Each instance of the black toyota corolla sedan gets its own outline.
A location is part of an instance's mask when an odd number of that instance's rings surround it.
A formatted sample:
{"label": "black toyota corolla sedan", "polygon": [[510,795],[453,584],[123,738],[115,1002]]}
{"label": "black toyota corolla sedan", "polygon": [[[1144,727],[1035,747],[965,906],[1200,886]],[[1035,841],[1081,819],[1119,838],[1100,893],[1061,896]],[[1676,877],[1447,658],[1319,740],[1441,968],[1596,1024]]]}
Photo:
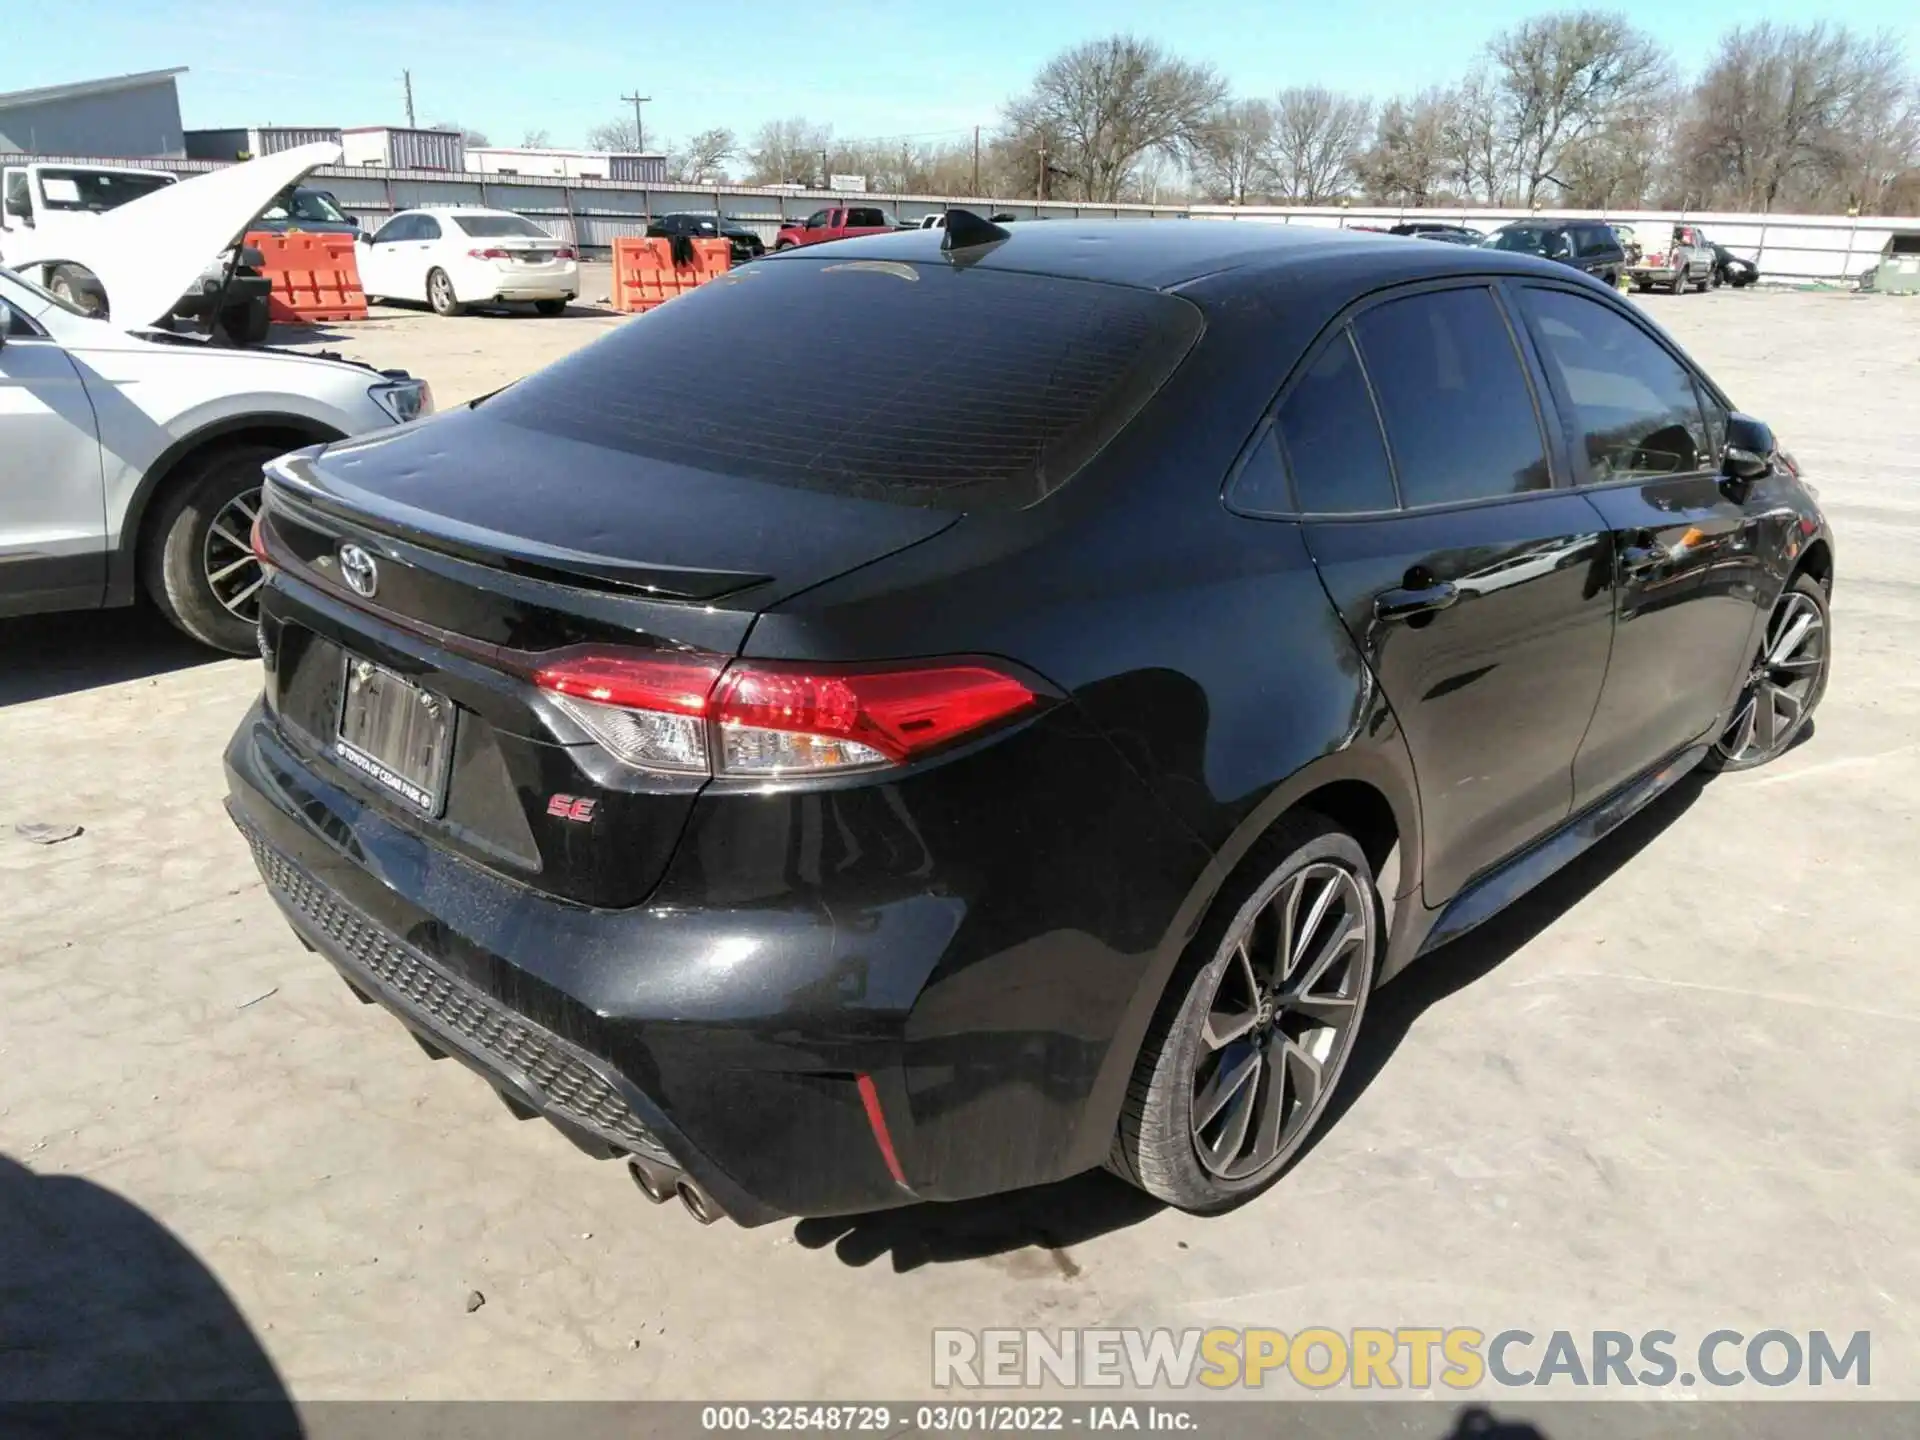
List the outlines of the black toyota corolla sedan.
{"label": "black toyota corolla sedan", "polygon": [[1199,1212],[1225,1208],[1271,1181],[1303,1147],[1353,1050],[1374,987],[1529,889],[1697,766],[1734,770],[1773,760],[1803,735],[1826,682],[1833,545],[1819,508],[1774,440],[1631,303],[1563,265],[1500,251],[1253,224],[1075,222],[1001,229],[970,215],[948,227],[799,250],[714,281],[487,399],[424,423],[276,461],[255,541],[271,576],[260,613],[266,689],[227,750],[231,811],[297,934],[436,1052],[470,1063],[522,1117],[542,1113],[592,1154],[626,1159],[643,1191],[746,1224],[999,1192],[1106,1164],[1159,1198]]}

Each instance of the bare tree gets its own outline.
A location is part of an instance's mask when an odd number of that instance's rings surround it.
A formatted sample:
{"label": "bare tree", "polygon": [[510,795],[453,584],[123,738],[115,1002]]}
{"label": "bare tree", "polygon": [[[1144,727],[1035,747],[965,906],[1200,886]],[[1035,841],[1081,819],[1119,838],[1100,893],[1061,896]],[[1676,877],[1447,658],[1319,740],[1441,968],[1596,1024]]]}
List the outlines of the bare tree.
{"label": "bare tree", "polygon": [[1631,208],[1648,203],[1686,205],[1688,196],[1676,162],[1679,123],[1687,103],[1687,93],[1675,83],[1620,104],[1604,124],[1562,147],[1554,178],[1566,203],[1579,208],[1607,210]]}
{"label": "bare tree", "polygon": [[466,127],[457,122],[449,121],[434,122],[428,128],[435,131],[454,133],[462,136],[466,145],[477,147],[486,147],[490,143],[486,133]]}
{"label": "bare tree", "polygon": [[1380,111],[1371,148],[1362,155],[1357,166],[1361,186],[1370,197],[1386,202],[1412,206],[1425,205],[1446,198],[1452,173],[1447,154],[1446,136],[1451,117],[1451,96],[1434,88],[1409,100],[1393,99]]}
{"label": "bare tree", "polygon": [[1729,32],[1701,79],[1683,138],[1692,185],[1712,202],[1768,210],[1781,206],[1832,207],[1847,203],[1867,207],[1882,202],[1901,172],[1920,160],[1920,108],[1901,48],[1890,35],[1866,36],[1822,22],[1794,29],[1769,22]]}
{"label": "bare tree", "polygon": [[1558,171],[1567,149],[1585,142],[1623,111],[1639,105],[1671,80],[1670,64],[1657,42],[1633,28],[1622,16],[1592,10],[1537,17],[1495,37],[1488,47],[1500,126],[1505,135],[1522,203],[1533,205],[1550,182],[1564,189],[1567,181]]}
{"label": "bare tree", "polygon": [[1322,204],[1351,193],[1355,186],[1356,162],[1367,139],[1371,113],[1371,102],[1316,86],[1284,89],[1275,102],[1272,138],[1267,159],[1274,187],[1283,197],[1301,204]]}
{"label": "bare tree", "polygon": [[752,184],[785,183],[826,183],[828,157],[833,145],[831,129],[796,116],[788,119],[768,122],[759,129],[744,153],[749,167],[747,181]]}
{"label": "bare tree", "polygon": [[1513,168],[1510,143],[1497,122],[1495,88],[1484,69],[1476,68],[1447,95],[1441,121],[1442,152],[1449,176],[1466,197],[1496,206],[1510,199]]}
{"label": "bare tree", "polygon": [[1074,192],[1090,201],[1113,201],[1120,196],[1135,166],[1151,151],[1185,159],[1212,112],[1226,97],[1227,85],[1211,67],[1180,61],[1152,42],[1125,34],[1083,44],[1054,57],[1037,75],[1028,93],[1008,106],[1009,128],[1028,137],[1045,137],[1046,163],[1059,170]]}
{"label": "bare tree", "polygon": [[550,132],[545,128],[527,129],[523,134],[520,143],[521,148],[532,149],[542,149],[551,147]]}
{"label": "bare tree", "polygon": [[587,148],[591,150],[625,154],[637,153],[638,149],[638,139],[633,119],[629,117],[624,119],[617,119],[595,126],[587,131],[585,138]]}
{"label": "bare tree", "polygon": [[726,162],[738,152],[738,144],[732,131],[723,127],[717,127],[694,134],[683,142],[667,146],[667,171],[670,179],[680,182],[714,184],[726,181]]}
{"label": "bare tree", "polygon": [[1205,197],[1240,204],[1267,193],[1268,157],[1274,134],[1273,106],[1262,100],[1226,102],[1215,108],[1194,140],[1193,171]]}

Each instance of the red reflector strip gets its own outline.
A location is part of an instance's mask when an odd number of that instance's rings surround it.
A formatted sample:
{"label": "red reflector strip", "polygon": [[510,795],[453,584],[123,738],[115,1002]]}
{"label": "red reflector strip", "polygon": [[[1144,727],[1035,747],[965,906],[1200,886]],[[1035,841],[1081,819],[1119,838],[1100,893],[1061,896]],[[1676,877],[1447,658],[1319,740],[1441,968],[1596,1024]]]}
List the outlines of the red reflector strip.
{"label": "red reflector strip", "polygon": [[857,1085],[876,1144],[892,1178],[903,1188],[909,1188],[891,1139],[875,1085],[870,1075],[864,1073],[857,1076]]}
{"label": "red reflector strip", "polygon": [[249,539],[250,548],[254,556],[264,567],[272,564],[264,536],[264,507],[256,516],[251,527]]}

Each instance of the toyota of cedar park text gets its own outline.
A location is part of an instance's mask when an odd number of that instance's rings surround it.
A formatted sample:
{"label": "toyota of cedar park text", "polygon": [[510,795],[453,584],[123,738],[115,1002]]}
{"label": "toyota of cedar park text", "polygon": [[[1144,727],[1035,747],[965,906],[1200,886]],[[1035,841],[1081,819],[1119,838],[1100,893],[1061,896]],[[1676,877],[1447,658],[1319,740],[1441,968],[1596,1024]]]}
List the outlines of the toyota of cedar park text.
{"label": "toyota of cedar park text", "polygon": [[[1801,739],[1826,682],[1833,540],[1791,457],[1635,306],[1576,269],[1523,253],[1302,228],[1073,221],[1008,228],[953,210],[945,227],[797,249],[717,280],[484,401],[408,428],[295,453],[270,465],[262,522],[264,693],[228,746],[229,806],[288,921],[355,990],[596,1155],[623,1159],[646,1194],[745,1224],[985,1195],[1105,1165],[1169,1204],[1210,1213],[1261,1190],[1299,1154],[1335,1091],[1378,984],[1499,910],[1694,770],[1764,765]],[[833,366],[792,366],[793,335],[814,336]]]}

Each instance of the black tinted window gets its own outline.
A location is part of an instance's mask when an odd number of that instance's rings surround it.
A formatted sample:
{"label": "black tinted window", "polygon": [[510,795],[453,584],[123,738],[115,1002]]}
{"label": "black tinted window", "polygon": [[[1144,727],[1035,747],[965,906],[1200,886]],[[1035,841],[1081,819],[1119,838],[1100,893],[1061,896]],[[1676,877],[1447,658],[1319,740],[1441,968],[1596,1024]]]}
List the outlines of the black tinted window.
{"label": "black tinted window", "polygon": [[[729,273],[515,385],[487,403],[486,412],[505,421],[668,462],[820,490],[930,505],[1015,507],[1042,499],[1118,433],[1183,359],[1202,327],[1199,312],[1187,302],[1158,292],[1010,272],[884,261],[791,259]],[[831,364],[797,362],[795,337]]]}
{"label": "black tinted window", "polygon": [[1383,417],[1404,505],[1415,506],[1492,497],[1548,487],[1550,481],[1536,413],[1513,338],[1489,291],[1475,288],[1435,292],[1393,301],[1362,313],[1354,326]]}
{"label": "black tinted window", "polygon": [[[1343,331],[1298,378],[1278,412],[1276,429],[1293,482],[1299,510],[1311,513],[1347,513],[1395,508],[1396,500],[1392,478],[1373,405],[1349,336]],[[1236,493],[1236,500],[1247,509],[1285,509],[1285,496],[1276,496],[1272,504],[1257,503]]]}
{"label": "black tinted window", "polygon": [[1581,256],[1600,256],[1606,254],[1616,247],[1611,232],[1597,226],[1582,227],[1576,232],[1579,242]]}
{"label": "black tinted window", "polygon": [[1705,468],[1711,453],[1692,377],[1680,363],[1635,324],[1603,303],[1565,292],[1529,288],[1527,301],[1548,362],[1576,413],[1594,483],[1636,476],[1686,473]]}
{"label": "black tinted window", "polygon": [[427,216],[416,216],[408,238],[416,240],[432,240],[441,238],[442,230],[438,220]]}
{"label": "black tinted window", "polygon": [[413,216],[399,216],[390,220],[377,231],[373,237],[373,244],[390,243],[408,238],[412,226]]}

